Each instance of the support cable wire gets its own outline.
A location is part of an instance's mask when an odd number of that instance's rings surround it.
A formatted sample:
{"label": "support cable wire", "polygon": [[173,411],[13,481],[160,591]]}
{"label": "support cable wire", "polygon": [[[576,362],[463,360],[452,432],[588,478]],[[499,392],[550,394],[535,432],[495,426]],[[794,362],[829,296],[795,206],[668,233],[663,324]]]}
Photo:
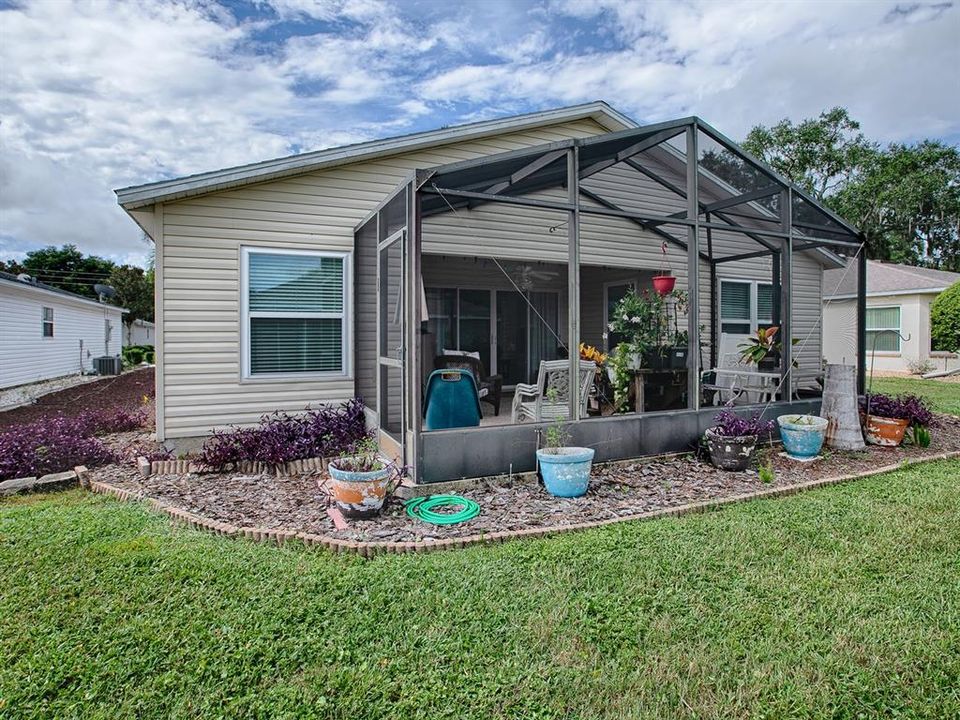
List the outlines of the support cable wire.
{"label": "support cable wire", "polygon": [[[570,352],[569,348],[536,308],[530,301],[526,294],[503,267],[497,258],[491,256],[491,258],[513,287],[523,299],[529,308],[536,315],[565,351]],[[441,190],[434,184],[432,184],[433,189],[437,192],[454,214],[460,223],[467,227],[454,206],[449,202]]]}
{"label": "support cable wire", "polygon": [[[818,328],[822,329],[822,323],[826,308],[831,303],[858,256],[865,248],[865,243],[861,243],[858,247],[856,252],[849,260],[836,286],[827,300],[821,303],[821,308],[817,320],[811,327],[807,334],[798,345],[797,356],[799,356],[813,334]],[[778,395],[784,383],[788,381],[793,370],[792,366],[786,369],[770,396],[772,398]],[[769,399],[763,407],[760,414],[765,413],[773,403],[773,399]],[[866,278],[860,278],[861,282],[866,282]],[[785,339],[780,342],[792,341]],[[790,394],[792,397],[792,388]]]}

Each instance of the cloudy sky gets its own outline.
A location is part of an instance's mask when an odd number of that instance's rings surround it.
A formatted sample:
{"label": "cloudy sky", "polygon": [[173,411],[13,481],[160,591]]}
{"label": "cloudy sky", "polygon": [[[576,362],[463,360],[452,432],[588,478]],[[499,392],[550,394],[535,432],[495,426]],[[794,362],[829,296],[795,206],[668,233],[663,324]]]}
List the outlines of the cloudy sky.
{"label": "cloudy sky", "polygon": [[871,137],[886,141],[909,141],[929,137],[960,143],[960,12],[954,2],[630,2],[626,0],[228,0],[0,1],[0,258],[21,257],[28,249],[67,242],[120,261],[144,262],[148,247],[134,224],[115,206],[114,188],[316,149],[480,119],[602,99],[643,123],[696,113],[737,139],[753,125],[813,116],[833,105],[846,105]]}

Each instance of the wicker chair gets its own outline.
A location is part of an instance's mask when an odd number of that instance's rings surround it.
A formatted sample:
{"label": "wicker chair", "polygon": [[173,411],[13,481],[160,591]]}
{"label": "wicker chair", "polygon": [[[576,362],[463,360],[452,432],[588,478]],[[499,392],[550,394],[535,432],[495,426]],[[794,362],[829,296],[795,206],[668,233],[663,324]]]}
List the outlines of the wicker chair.
{"label": "wicker chair", "polygon": [[[517,384],[512,407],[512,419],[514,423],[529,419],[537,422],[553,420],[557,418],[570,418],[570,365],[569,360],[557,360],[553,361],[541,361],[536,384]],[[579,366],[579,397],[581,418],[586,416],[588,398],[596,376],[596,366],[594,362],[581,360]],[[552,389],[556,391],[555,399],[548,399],[547,394]]]}
{"label": "wicker chair", "polygon": [[442,354],[436,356],[434,360],[434,370],[459,369],[465,369],[471,372],[476,382],[480,401],[492,405],[495,417],[499,415],[502,392],[503,379],[501,375],[487,376],[482,361],[470,355],[462,355]]}

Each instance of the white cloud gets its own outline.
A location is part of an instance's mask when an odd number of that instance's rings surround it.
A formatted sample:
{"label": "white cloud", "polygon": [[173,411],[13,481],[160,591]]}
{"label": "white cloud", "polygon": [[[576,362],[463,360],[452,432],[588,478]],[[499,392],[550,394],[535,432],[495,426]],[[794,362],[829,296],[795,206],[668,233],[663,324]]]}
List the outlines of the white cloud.
{"label": "white cloud", "polygon": [[135,2],[33,1],[0,12],[0,256],[43,245],[74,241],[86,250],[120,258],[144,253],[138,228],[115,206],[112,188],[458,122],[602,98],[644,122],[698,113],[735,138],[755,124],[813,116],[832,105],[847,105],[869,135],[886,140],[960,136],[960,90],[955,70],[960,64],[960,11],[951,4],[707,2],[626,2],[622,0],[493,0],[459,5],[438,0],[257,0],[252,16],[238,21],[230,7],[211,0],[158,0]]}

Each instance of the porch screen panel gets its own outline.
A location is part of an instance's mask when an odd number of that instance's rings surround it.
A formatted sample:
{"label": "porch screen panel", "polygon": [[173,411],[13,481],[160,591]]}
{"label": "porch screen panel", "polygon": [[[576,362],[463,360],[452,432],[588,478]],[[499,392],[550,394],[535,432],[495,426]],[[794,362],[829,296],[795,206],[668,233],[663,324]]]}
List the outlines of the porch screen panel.
{"label": "porch screen panel", "polygon": [[[432,339],[432,346],[429,350],[435,355],[440,354],[443,349],[454,349],[458,348],[457,331],[457,290],[450,288],[425,288],[428,314],[427,330]],[[432,361],[432,357],[426,359]]]}
{"label": "porch screen panel", "polygon": [[250,375],[266,375],[278,373],[341,373],[345,371],[345,257],[313,253],[280,253],[247,250],[247,318],[248,366]]}
{"label": "porch screen panel", "polygon": [[557,359],[558,355],[558,342],[556,338],[558,334],[558,293],[546,292],[530,292],[529,297],[531,306],[530,319],[528,382],[533,382],[536,378],[540,362]]}

